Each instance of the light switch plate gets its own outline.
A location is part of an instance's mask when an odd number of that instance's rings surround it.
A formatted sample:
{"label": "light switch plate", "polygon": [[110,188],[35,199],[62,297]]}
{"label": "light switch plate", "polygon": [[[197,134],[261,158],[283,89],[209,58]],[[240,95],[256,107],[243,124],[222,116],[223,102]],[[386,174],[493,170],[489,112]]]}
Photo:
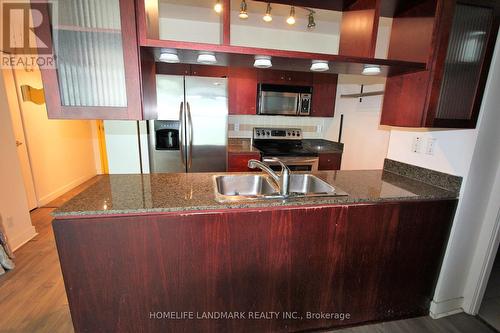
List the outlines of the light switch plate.
{"label": "light switch plate", "polygon": [[436,147],[437,139],[435,138],[428,138],[427,141],[426,150],[426,154],[430,155],[434,155],[435,147]]}
{"label": "light switch plate", "polygon": [[411,151],[415,153],[421,153],[422,151],[422,141],[423,141],[422,137],[418,136],[414,137],[414,138],[412,146]]}

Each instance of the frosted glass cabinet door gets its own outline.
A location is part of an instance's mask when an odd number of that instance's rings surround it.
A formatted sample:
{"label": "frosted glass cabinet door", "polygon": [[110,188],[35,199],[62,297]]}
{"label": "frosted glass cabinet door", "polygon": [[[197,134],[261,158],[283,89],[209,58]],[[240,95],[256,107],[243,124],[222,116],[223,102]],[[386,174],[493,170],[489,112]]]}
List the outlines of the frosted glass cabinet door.
{"label": "frosted glass cabinet door", "polygon": [[50,35],[56,62],[56,69],[48,69],[42,70],[48,113],[50,118],[101,119],[142,119],[140,97],[138,52],[135,25],[134,0],[66,0],[55,3],[49,15],[51,24]]}

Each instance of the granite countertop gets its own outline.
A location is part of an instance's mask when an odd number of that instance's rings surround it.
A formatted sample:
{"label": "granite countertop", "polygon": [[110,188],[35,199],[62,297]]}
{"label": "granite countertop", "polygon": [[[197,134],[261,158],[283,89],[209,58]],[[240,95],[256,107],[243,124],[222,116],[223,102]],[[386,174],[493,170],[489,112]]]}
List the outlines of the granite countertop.
{"label": "granite countertop", "polygon": [[318,153],[343,153],[343,143],[336,142],[323,139],[303,139],[302,142],[304,148],[312,152]]}
{"label": "granite countertop", "polygon": [[113,175],[101,176],[94,184],[53,212],[53,216],[57,218],[66,218],[74,216],[88,216],[118,214],[134,214],[157,213],[181,211],[214,210],[240,208],[253,208],[277,206],[287,206],[366,203],[409,200],[434,200],[456,198],[458,193],[427,184],[423,182],[399,175],[391,172],[379,170],[368,170],[366,171],[318,171],[313,174],[344,191],[350,195],[343,197],[322,197],[298,199],[250,201],[234,203],[220,203],[215,200],[214,187],[214,175],[229,174],[225,173],[157,174]]}
{"label": "granite countertop", "polygon": [[229,138],[228,141],[228,145],[227,149],[228,153],[259,153],[260,151],[252,145],[251,140],[252,139],[244,138]]}

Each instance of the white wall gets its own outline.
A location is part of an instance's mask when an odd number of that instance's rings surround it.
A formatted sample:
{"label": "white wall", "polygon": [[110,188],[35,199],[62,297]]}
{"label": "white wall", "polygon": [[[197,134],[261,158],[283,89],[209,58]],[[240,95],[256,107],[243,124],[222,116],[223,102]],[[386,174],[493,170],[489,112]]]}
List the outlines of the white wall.
{"label": "white wall", "polygon": [[127,174],[140,173],[140,160],[138,139],[137,122],[135,121],[128,121],[106,120],[104,122],[106,146],[109,174]]}
{"label": "white wall", "polygon": [[339,131],[341,115],[344,115],[342,134],[342,142],[344,146],[341,169],[345,170],[368,169],[381,169],[386,156],[389,139],[389,127],[379,126],[382,103],[382,96],[376,96],[364,97],[360,103],[359,98],[342,98],[341,95],[346,94],[359,93],[363,83],[364,87],[364,92],[377,91],[383,91],[385,84],[385,78],[370,77],[353,75],[339,75],[335,113],[335,117],[329,120],[325,125],[324,138],[328,140],[337,141]]}
{"label": "white wall", "polygon": [[[25,102],[21,101],[20,104],[28,150],[39,207],[44,205],[87,180],[96,175],[96,165],[94,159],[93,139],[90,121],[64,120],[48,120],[45,104],[37,105],[31,102]],[[21,85],[26,84],[36,88],[43,88],[39,70],[29,71],[15,70],[16,82],[12,78],[6,80],[8,101],[11,112],[17,112],[18,104],[16,89],[20,89]],[[4,75],[12,75],[12,71],[4,71]]]}
{"label": "white wall", "polygon": [[[480,258],[473,259],[475,252],[479,245],[478,238],[483,228],[485,213],[497,171],[500,153],[499,125],[500,85],[500,78],[496,74],[500,72],[500,44],[498,40],[481,108],[479,121],[475,130],[427,130],[394,128],[391,132],[388,154],[388,158],[440,171],[458,175],[463,177],[460,199],[442,267],[431,308],[431,315],[438,317],[444,314],[460,311],[463,306],[466,311],[472,309],[466,305],[470,303],[473,292],[466,293],[467,281],[471,272],[470,270]],[[420,154],[411,152],[413,141],[417,135],[426,138],[437,138],[435,155]]]}
{"label": "white wall", "polygon": [[[440,130],[418,129],[409,129],[393,127],[390,132],[390,140],[387,158],[396,160],[410,164],[460,176],[466,177],[469,170],[470,164],[476,141],[478,130]],[[413,144],[416,137],[420,137],[422,141],[420,154],[413,152]],[[434,155],[430,155],[425,152],[429,139],[434,139],[435,148]]]}
{"label": "white wall", "polygon": [[6,90],[3,77],[0,77],[0,154],[2,161],[0,165],[0,222],[4,225],[6,233],[12,248],[16,249],[37,234],[31,222],[25,190],[15,143],[15,138],[12,128]]}

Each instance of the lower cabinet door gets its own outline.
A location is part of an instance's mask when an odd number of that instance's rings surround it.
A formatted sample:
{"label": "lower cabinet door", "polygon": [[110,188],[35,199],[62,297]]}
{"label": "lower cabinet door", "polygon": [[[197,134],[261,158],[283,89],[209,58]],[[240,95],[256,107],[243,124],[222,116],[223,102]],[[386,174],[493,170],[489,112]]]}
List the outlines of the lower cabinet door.
{"label": "lower cabinet door", "polygon": [[260,171],[260,169],[252,169],[248,168],[248,160],[253,159],[260,160],[260,153],[257,152],[253,153],[232,153],[228,152],[227,171],[230,172],[243,172],[256,171]]}
{"label": "lower cabinet door", "polygon": [[444,255],[454,215],[457,200],[444,200],[442,201],[411,203],[407,202],[399,205],[399,215],[397,231],[397,236],[389,269],[386,273],[387,281],[390,293],[382,314],[389,318],[428,314],[435,287]]}
{"label": "lower cabinet door", "polygon": [[319,154],[319,161],[318,170],[340,170],[341,167],[342,153],[325,153],[323,154]]}

